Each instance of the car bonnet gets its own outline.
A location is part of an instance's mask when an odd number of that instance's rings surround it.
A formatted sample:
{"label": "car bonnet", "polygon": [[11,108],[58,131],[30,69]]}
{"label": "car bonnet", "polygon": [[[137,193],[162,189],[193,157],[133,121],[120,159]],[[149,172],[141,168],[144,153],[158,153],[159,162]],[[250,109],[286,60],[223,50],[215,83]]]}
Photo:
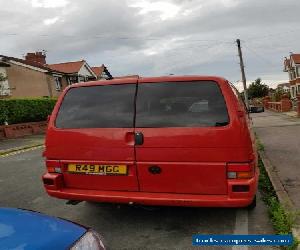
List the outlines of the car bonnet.
{"label": "car bonnet", "polygon": [[25,249],[67,249],[71,246],[87,231],[87,229],[74,223],[61,219],[55,217],[51,217],[40,213],[26,210],[11,208],[0,208],[0,243],[1,249]]}

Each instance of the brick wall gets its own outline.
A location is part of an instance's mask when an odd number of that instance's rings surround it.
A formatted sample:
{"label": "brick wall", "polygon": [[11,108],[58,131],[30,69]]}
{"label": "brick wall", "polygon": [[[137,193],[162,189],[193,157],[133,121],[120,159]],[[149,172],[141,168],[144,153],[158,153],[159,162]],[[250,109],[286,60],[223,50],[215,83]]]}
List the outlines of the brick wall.
{"label": "brick wall", "polygon": [[274,111],[281,112],[287,112],[291,111],[292,107],[292,103],[290,99],[289,99],[287,95],[283,95],[281,100],[278,102],[270,102],[271,98],[269,97],[268,96],[263,99],[263,104],[266,109],[270,109]]}
{"label": "brick wall", "polygon": [[47,127],[47,123],[48,122],[44,121],[42,122],[38,122],[26,123],[18,124],[6,125],[0,126],[0,139],[5,139],[22,137],[26,135],[38,134],[42,134],[45,133]]}

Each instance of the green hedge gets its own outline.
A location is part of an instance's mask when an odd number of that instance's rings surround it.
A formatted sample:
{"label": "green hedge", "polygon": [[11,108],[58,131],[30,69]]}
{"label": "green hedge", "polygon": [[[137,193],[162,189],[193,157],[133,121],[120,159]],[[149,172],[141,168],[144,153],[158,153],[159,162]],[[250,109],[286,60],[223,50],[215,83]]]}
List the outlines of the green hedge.
{"label": "green hedge", "polygon": [[20,123],[31,122],[46,121],[47,117],[51,113],[56,102],[56,99],[45,98],[41,98],[29,99],[4,99],[0,100],[0,125],[4,125],[5,121],[9,124],[15,124]]}

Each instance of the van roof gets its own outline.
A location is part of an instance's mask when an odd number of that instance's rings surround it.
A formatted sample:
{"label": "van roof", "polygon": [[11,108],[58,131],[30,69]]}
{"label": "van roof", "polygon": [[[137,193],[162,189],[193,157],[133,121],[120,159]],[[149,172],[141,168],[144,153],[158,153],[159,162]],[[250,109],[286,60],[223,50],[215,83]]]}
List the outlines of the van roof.
{"label": "van roof", "polygon": [[74,84],[70,86],[70,88],[79,87],[89,86],[106,85],[110,85],[128,83],[136,83],[138,79],[140,83],[141,82],[163,82],[184,81],[200,80],[213,81],[226,81],[223,77],[215,76],[209,76],[193,75],[190,75],[186,76],[169,76],[149,77],[136,77],[119,79],[105,80],[94,81],[79,83]]}

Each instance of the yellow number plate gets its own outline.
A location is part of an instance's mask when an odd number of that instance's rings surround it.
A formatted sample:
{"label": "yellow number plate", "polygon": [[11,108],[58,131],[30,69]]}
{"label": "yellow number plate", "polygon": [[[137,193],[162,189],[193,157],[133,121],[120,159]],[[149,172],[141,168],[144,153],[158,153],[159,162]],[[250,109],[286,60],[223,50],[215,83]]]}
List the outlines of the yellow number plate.
{"label": "yellow number plate", "polygon": [[80,164],[68,164],[68,172],[75,173],[91,174],[106,175],[126,175],[127,173],[127,166],[125,165],[102,165]]}

